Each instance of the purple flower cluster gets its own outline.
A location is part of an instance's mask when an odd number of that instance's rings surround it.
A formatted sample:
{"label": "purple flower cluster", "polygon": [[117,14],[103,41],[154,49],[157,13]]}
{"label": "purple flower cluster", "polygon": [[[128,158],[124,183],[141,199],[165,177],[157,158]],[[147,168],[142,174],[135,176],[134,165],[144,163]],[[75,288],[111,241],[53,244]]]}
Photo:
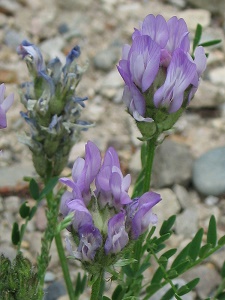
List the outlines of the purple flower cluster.
{"label": "purple flower cluster", "polygon": [[[199,79],[206,67],[206,58],[203,47],[197,47],[194,53],[194,60],[189,53],[190,45],[189,33],[187,26],[184,20],[173,17],[167,21],[160,15],[155,16],[150,14],[143,21],[140,25],[140,29],[135,29],[132,38],[132,45],[125,45],[123,49],[122,56],[118,66],[118,70],[124,80],[125,84],[123,100],[127,107],[129,112],[137,121],[154,122],[154,108],[161,108],[169,113],[177,112],[181,108],[184,103],[185,107],[190,101],[197,90],[199,83]],[[147,111],[146,102],[148,97],[151,97],[149,106],[153,107],[152,112]]]}
{"label": "purple flower cluster", "polygon": [[130,175],[123,176],[120,166],[118,155],[112,146],[108,149],[102,162],[100,150],[93,142],[88,141],[85,148],[85,159],[81,158],[77,158],[72,169],[72,180],[65,178],[61,178],[60,181],[70,187],[72,191],[67,191],[62,195],[60,210],[64,218],[71,212],[75,213],[71,223],[68,229],[78,237],[77,250],[73,254],[79,260],[91,262],[95,257],[96,252],[103,248],[106,255],[119,253],[131,240],[135,240],[148,229],[149,225],[157,223],[157,217],[152,212],[152,207],[158,203],[161,199],[159,194],[152,192],[147,192],[140,197],[132,200],[128,194],[128,190],[131,183],[131,179]]}
{"label": "purple flower cluster", "polygon": [[6,85],[2,84],[0,86],[0,129],[6,128],[7,127],[7,123],[6,114],[9,109],[12,105],[14,100],[14,96],[15,95],[11,94],[5,98],[4,99],[5,90],[5,86]]}

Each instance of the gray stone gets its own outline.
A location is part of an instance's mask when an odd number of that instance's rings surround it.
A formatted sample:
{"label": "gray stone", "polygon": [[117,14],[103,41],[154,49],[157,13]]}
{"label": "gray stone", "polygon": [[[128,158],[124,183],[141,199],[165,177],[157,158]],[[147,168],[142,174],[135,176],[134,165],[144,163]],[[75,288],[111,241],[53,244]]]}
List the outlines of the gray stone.
{"label": "gray stone", "polygon": [[184,187],[180,185],[176,184],[173,188],[174,193],[175,193],[180,204],[183,210],[184,209],[188,208],[193,205],[192,200],[192,199],[185,187]]}
{"label": "gray stone", "polygon": [[2,243],[1,242],[0,255],[2,254],[6,257],[10,259],[11,261],[15,258],[17,254],[17,250],[11,247],[8,244]]}
{"label": "gray stone", "polygon": [[18,184],[22,185],[22,184],[26,185],[26,183],[24,183],[23,178],[25,176],[33,176],[34,174],[34,170],[33,166],[31,162],[30,163],[26,162],[27,163],[21,163],[13,164],[12,166],[0,168],[0,176],[1,180],[0,183],[0,187],[4,187],[7,186],[13,187],[17,185]]}
{"label": "gray stone", "polygon": [[15,30],[7,30],[5,34],[4,40],[6,45],[15,50],[16,50],[17,46],[21,44],[22,40],[26,39],[24,37],[23,35]]}
{"label": "gray stone", "polygon": [[222,66],[215,68],[210,71],[208,75],[209,75],[209,78],[213,84],[220,85],[222,84],[223,86],[225,83],[225,66]]}
{"label": "gray stone", "polygon": [[54,282],[48,286],[45,292],[45,295],[43,300],[55,300],[59,298],[61,296],[66,294],[66,290],[64,284],[58,281],[56,281]]}
{"label": "gray stone", "polygon": [[204,201],[207,206],[212,206],[216,205],[219,201],[219,198],[211,195],[209,196],[207,196]]}
{"label": "gray stone", "polygon": [[182,235],[183,236],[186,238],[192,238],[196,233],[198,229],[198,215],[196,211],[196,208],[192,207],[188,207],[190,208],[185,209],[182,213],[178,215],[176,219],[175,230],[178,235]]}
{"label": "gray stone", "polygon": [[201,299],[205,299],[209,297],[211,292],[220,284],[221,280],[221,278],[215,268],[211,263],[208,263],[208,264],[197,266],[186,272],[182,275],[182,278],[188,282],[194,279],[195,278],[200,278],[200,281],[196,287],[196,289],[197,293],[200,298]]}
{"label": "gray stone", "polygon": [[225,101],[225,91],[224,87],[218,87],[213,84],[209,81],[203,81],[205,80],[201,81],[198,89],[195,95],[190,104],[190,107],[195,108],[211,108],[216,107],[224,103]]}
{"label": "gray stone", "polygon": [[4,209],[3,203],[3,199],[0,195],[0,211],[1,213]]}
{"label": "gray stone", "polygon": [[186,145],[179,143],[166,139],[156,150],[156,152],[153,167],[152,185],[157,188],[165,187],[167,186],[171,186],[175,183],[185,185],[189,183],[191,178],[192,164],[193,160],[189,149]]}
{"label": "gray stone", "polygon": [[153,209],[153,211],[157,216],[158,218],[157,229],[159,229],[164,220],[168,219],[169,217],[173,215],[177,215],[180,211],[181,208],[179,203],[174,192],[170,189],[169,188],[165,188],[163,189],[155,190],[153,191],[159,193],[162,199]]}
{"label": "gray stone", "polygon": [[186,0],[169,0],[168,2],[173,5],[181,9],[185,8],[186,4]]}
{"label": "gray stone", "polygon": [[21,10],[22,9],[21,5],[19,5],[17,1],[0,0],[0,12],[5,13],[7,15],[13,15],[17,13],[17,11]]}
{"label": "gray stone", "polygon": [[205,9],[187,9],[178,13],[177,15],[179,18],[183,18],[187,24],[189,31],[195,32],[196,28],[198,23],[200,23],[203,28],[205,28],[209,26],[211,21],[211,16],[210,12]]}
{"label": "gray stone", "polygon": [[54,281],[56,277],[55,274],[49,271],[47,271],[45,275],[44,281],[47,282],[53,282]]}
{"label": "gray stone", "polygon": [[214,13],[220,13],[220,14],[224,12],[225,10],[225,1],[223,0],[213,0],[215,1],[207,0],[188,0],[189,3],[196,7],[198,7],[206,9]]}
{"label": "gray stone", "polygon": [[20,203],[20,198],[16,196],[9,196],[4,199],[4,204],[6,211],[13,213],[18,213],[21,202]]}
{"label": "gray stone", "polygon": [[205,195],[209,195],[218,196],[225,193],[225,147],[220,147],[208,151],[197,159],[196,160],[193,165],[193,173],[192,177],[193,183],[197,190],[201,193]]}
{"label": "gray stone", "polygon": [[104,71],[108,71],[112,69],[115,65],[115,64],[118,60],[118,51],[111,47],[111,48],[106,49],[99,52],[98,52],[96,56],[94,57],[93,62],[95,68]]}

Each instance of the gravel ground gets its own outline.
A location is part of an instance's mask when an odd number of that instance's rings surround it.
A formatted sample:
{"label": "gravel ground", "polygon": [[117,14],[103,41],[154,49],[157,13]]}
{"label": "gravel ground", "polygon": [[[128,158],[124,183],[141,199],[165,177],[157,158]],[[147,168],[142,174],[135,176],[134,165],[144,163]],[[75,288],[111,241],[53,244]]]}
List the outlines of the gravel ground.
{"label": "gravel ground", "polygon": [[[121,100],[123,87],[123,82],[117,71],[116,66],[120,58],[122,45],[130,42],[133,29],[148,13],[161,14],[167,19],[175,15],[184,18],[190,30],[190,36],[193,37],[197,22],[204,28],[202,40],[221,39],[222,43],[209,49],[208,67],[198,91],[188,110],[180,119],[157,153],[153,176],[153,189],[161,193],[163,200],[155,210],[159,218],[159,224],[172,214],[178,214],[174,238],[170,240],[171,247],[181,247],[189,241],[200,226],[206,230],[210,216],[214,213],[218,224],[218,236],[225,235],[225,225],[225,97],[224,16],[206,1],[202,7],[200,1],[196,1],[195,7],[187,0],[156,1],[108,0],[97,1],[49,0],[44,1],[34,0],[3,1],[0,4],[0,82],[6,83],[7,94],[15,92],[15,102],[8,114],[8,129],[0,131],[0,147],[3,151],[0,161],[0,251],[13,258],[16,252],[10,241],[11,228],[14,221],[22,222],[18,214],[18,209],[23,200],[33,201],[29,196],[26,185],[22,180],[23,176],[34,174],[29,149],[18,141],[18,136],[28,129],[18,113],[24,109],[19,100],[18,85],[28,79],[28,72],[25,64],[14,51],[24,38],[37,44],[41,49],[46,60],[57,56],[63,60],[70,49],[77,44],[81,45],[82,55],[79,63],[90,65],[78,88],[78,93],[80,97],[88,96],[89,99],[82,115],[82,119],[95,122],[96,126],[83,134],[80,141],[71,151],[67,172],[76,157],[84,155],[84,146],[87,140],[91,140],[97,144],[101,151],[105,151],[109,145],[114,146],[119,154],[123,170],[132,174],[133,182],[140,170],[140,147],[139,134],[132,119],[126,112]],[[182,280],[186,281],[199,275],[202,279],[199,287],[185,299],[204,299],[210,296],[220,281],[219,272],[225,256],[224,248],[203,265],[184,275]],[[35,257],[40,248],[40,241],[45,225],[45,203],[39,209],[36,216],[29,224],[22,247],[25,255],[35,263]],[[55,283],[58,289],[53,286],[52,290],[59,290],[55,298],[49,293],[46,299],[66,299],[64,287],[60,285],[62,274],[54,244],[51,252],[52,258],[45,283]],[[205,173],[203,169],[209,165],[209,157],[203,158],[203,165],[195,163],[208,151],[221,148],[220,155],[213,153],[216,163],[212,160],[211,169],[216,164],[222,167],[211,175],[210,170]],[[77,263],[71,263],[70,268],[73,279],[77,272]],[[202,178],[203,186],[199,186],[198,177]],[[218,0],[220,9],[224,2]],[[153,299],[160,299],[159,294]],[[196,172],[192,172],[194,168],[198,168]],[[151,270],[146,275],[151,276]],[[87,292],[84,299],[89,297]]]}

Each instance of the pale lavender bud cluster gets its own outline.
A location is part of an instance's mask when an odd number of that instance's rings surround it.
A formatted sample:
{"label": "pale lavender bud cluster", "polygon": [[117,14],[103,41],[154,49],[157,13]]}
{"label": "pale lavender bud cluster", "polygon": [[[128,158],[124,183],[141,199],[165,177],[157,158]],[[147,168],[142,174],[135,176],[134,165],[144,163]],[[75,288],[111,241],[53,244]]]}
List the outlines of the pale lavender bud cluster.
{"label": "pale lavender bud cluster", "polygon": [[102,162],[100,150],[94,143],[89,141],[86,145],[85,150],[85,159],[81,158],[77,158],[72,169],[72,180],[65,178],[61,178],[60,181],[70,187],[71,191],[67,191],[62,195],[60,210],[64,218],[73,211],[74,217],[68,229],[75,235],[74,241],[78,240],[77,245],[77,250],[72,253],[77,259],[88,262],[92,262],[96,257],[96,253],[102,253],[101,251],[107,255],[118,253],[128,245],[130,241],[135,240],[148,229],[150,224],[156,224],[158,218],[152,212],[152,207],[158,203],[161,199],[159,194],[152,192],[148,192],[138,198],[132,200],[128,194],[128,190],[131,183],[131,179],[130,175],[123,176],[120,166],[118,155],[113,147],[109,147]]}
{"label": "pale lavender bud cluster", "polygon": [[9,109],[12,105],[14,101],[14,95],[12,94],[8,95],[5,99],[5,85],[3,82],[0,86],[0,129],[6,128],[7,127],[7,123],[6,114]]}
{"label": "pale lavender bud cluster", "polygon": [[132,38],[132,45],[125,45],[122,54],[122,60],[119,61],[118,69],[125,82],[123,100],[127,107],[130,114],[138,121],[151,122],[155,121],[158,122],[156,109],[160,109],[170,114],[178,111],[182,106],[186,107],[194,95],[199,85],[199,79],[206,67],[206,57],[203,47],[197,47],[194,53],[194,58],[189,54],[190,46],[189,32],[185,21],[174,16],[167,21],[160,15],[155,16],[150,14],[140,23],[140,29],[135,29]]}
{"label": "pale lavender bud cluster", "polygon": [[53,59],[46,65],[42,56],[40,49],[36,46],[24,40],[17,49],[17,53],[25,59],[29,71],[32,78],[32,82],[27,82],[21,85],[22,91],[21,96],[21,100],[27,110],[27,113],[21,112],[21,114],[30,127],[31,134],[25,138],[21,139],[31,150],[33,154],[33,162],[37,172],[41,177],[45,177],[50,168],[51,175],[59,175],[67,162],[69,151],[79,137],[80,131],[92,126],[86,122],[79,120],[81,111],[84,106],[84,102],[87,98],[81,98],[76,96],[75,92],[78,84],[84,71],[77,64],[76,60],[80,54],[80,50],[79,46],[75,46],[66,57],[64,66],[58,58]]}

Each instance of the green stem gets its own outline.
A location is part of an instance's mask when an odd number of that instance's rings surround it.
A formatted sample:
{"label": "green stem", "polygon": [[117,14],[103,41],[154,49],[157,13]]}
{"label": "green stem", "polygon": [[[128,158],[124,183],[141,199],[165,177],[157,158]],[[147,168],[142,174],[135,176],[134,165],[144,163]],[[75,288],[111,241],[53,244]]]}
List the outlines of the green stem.
{"label": "green stem", "polygon": [[158,264],[164,275],[164,279],[165,279],[167,283],[169,283],[173,290],[176,295],[177,291],[177,290],[175,286],[170,278],[168,278],[166,269],[163,266],[158,259],[158,258],[153,250],[151,249],[150,251],[153,256]]}
{"label": "green stem", "polygon": [[47,221],[47,226],[42,239],[41,254],[38,256],[37,263],[38,268],[39,286],[37,299],[40,300],[43,298],[43,290],[45,274],[50,261],[50,255],[49,255],[52,242],[54,238],[56,232],[57,224],[58,208],[58,204],[56,200],[54,199],[53,192],[50,192],[46,197],[47,202],[48,206],[48,209],[46,213]]}
{"label": "green stem", "polygon": [[90,300],[101,300],[103,295],[104,285],[104,269],[101,269],[96,280],[95,281],[92,286],[92,291]]}
{"label": "green stem", "polygon": [[224,277],[218,288],[216,291],[216,292],[213,298],[211,299],[213,300],[217,300],[217,296],[219,296],[221,292],[222,293],[224,290],[225,292],[225,279]]}
{"label": "green stem", "polygon": [[68,267],[67,261],[63,247],[61,238],[60,234],[57,234],[55,237],[55,241],[57,248],[58,253],[60,260],[61,265],[64,277],[65,282],[66,284],[67,290],[69,297],[70,300],[74,300],[75,299],[73,286],[70,275]]}
{"label": "green stem", "polygon": [[155,136],[155,137],[147,141],[146,158],[145,170],[145,174],[143,186],[143,193],[148,192],[150,189],[151,176],[153,164],[154,156],[156,145],[156,143],[158,136]]}

